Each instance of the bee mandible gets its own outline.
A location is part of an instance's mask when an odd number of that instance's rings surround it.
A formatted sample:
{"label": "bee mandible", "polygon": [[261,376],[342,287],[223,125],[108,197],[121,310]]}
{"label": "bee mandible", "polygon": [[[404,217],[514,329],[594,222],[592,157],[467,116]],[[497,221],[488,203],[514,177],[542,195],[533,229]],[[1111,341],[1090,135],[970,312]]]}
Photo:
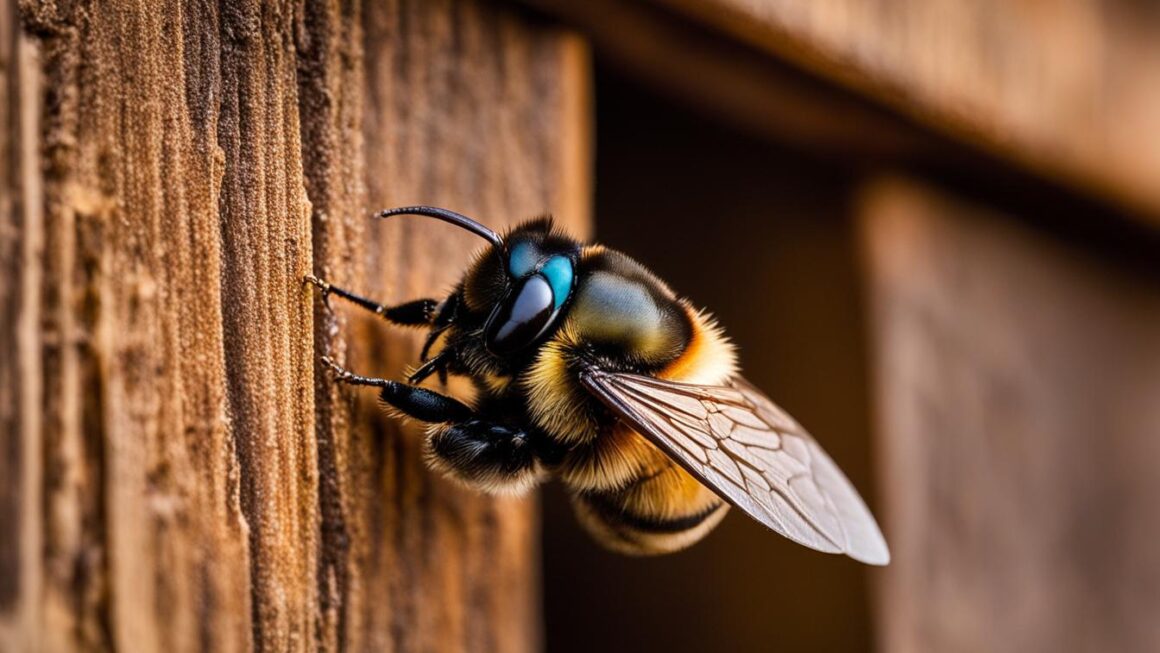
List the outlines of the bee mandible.
{"label": "bee mandible", "polygon": [[[387,307],[311,276],[306,278],[325,294],[340,296],[394,324],[429,329],[418,366],[405,382],[359,376],[324,358],[340,383],[378,388],[382,402],[407,417],[427,424],[424,452],[430,467],[467,486],[492,493],[522,494],[551,476],[565,484],[580,522],[600,542],[618,552],[641,555],[673,552],[700,540],[721,521],[731,504],[788,539],[820,551],[845,554],[868,564],[887,564],[890,553],[876,522],[855,489],[817,442],[792,418],[738,374],[734,349],[710,314],[697,309],[634,259],[597,244],[583,244],[556,229],[549,217],[528,221],[501,235],[461,214],[428,205],[384,210],[376,216],[417,215],[438,219],[472,232],[488,242],[445,300],[421,299]],[[419,385],[433,374],[445,379],[450,374],[468,377],[479,392],[471,404]]]}

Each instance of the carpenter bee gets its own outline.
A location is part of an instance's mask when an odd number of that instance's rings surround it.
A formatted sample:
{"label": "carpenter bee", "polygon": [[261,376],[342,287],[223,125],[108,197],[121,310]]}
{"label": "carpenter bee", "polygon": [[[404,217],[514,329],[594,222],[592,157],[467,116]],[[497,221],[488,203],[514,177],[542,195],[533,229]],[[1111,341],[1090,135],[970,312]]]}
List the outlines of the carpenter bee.
{"label": "carpenter bee", "polygon": [[[400,414],[427,424],[425,453],[430,466],[457,481],[488,492],[519,494],[554,476],[569,490],[578,519],[597,540],[614,550],[630,554],[658,554],[683,549],[707,535],[733,505],[776,532],[815,550],[845,554],[869,564],[887,564],[890,554],[878,526],[857,492],[815,440],[793,419],[737,373],[734,349],[710,315],[697,309],[631,257],[595,244],[582,244],[555,229],[549,217],[528,221],[502,236],[466,216],[438,207],[416,206],[385,210],[376,216],[417,215],[438,219],[468,230],[489,242],[445,300],[420,299],[389,308],[313,277],[306,278],[325,295],[338,295],[396,324],[429,328],[418,366],[405,382],[359,376],[324,358],[341,383],[378,387],[381,401]],[[472,405],[419,385],[430,376],[466,375],[479,390]]]}

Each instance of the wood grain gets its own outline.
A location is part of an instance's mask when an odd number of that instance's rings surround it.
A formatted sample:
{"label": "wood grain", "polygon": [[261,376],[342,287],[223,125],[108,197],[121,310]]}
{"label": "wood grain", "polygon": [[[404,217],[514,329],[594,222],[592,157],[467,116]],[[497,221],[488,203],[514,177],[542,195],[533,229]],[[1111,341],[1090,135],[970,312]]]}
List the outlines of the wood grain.
{"label": "wood grain", "polygon": [[[362,109],[363,145],[322,157],[341,167],[360,157],[367,171],[360,189],[332,188],[336,204],[316,204],[316,271],[389,304],[447,292],[482,241],[447,225],[417,218],[371,223],[366,209],[428,202],[465,212],[498,229],[551,209],[574,233],[587,231],[588,197],[586,59],[581,41],[477,3],[414,2],[367,5],[362,40],[367,93]],[[330,433],[320,421],[320,441],[333,440],[333,472],[342,500],[322,509],[338,539],[350,541],[345,563],[335,557],[327,584],[346,607],[335,613],[351,649],[532,651],[539,642],[538,531],[535,501],[490,500],[433,477],[419,461],[420,429],[389,420],[366,392],[337,391],[324,384],[318,413],[336,421]],[[418,333],[390,328],[336,303],[334,313],[321,312],[319,348],[363,372],[399,377],[403,365],[417,362]],[[349,434],[338,425],[349,418],[356,424]],[[335,124],[357,121],[337,113]],[[358,401],[353,416],[347,413],[352,396]]]}
{"label": "wood grain", "polygon": [[899,3],[847,0],[647,0],[717,28],[733,37],[875,99],[928,127],[1074,187],[1081,188],[1149,216],[1153,223],[1160,212],[1160,189],[1154,174],[1160,163],[1160,57],[1160,11],[1154,3],[1125,0],[1080,0],[1044,3],[1033,0],[943,0]]}
{"label": "wood grain", "polygon": [[1116,261],[1102,255],[1090,238],[1079,244],[1018,224],[1013,216],[987,210],[914,182],[882,179],[867,186],[859,204],[869,270],[876,424],[887,536],[895,555],[891,566],[883,571],[878,599],[881,649],[892,651],[1145,651],[1160,648],[1160,624],[1153,618],[1160,608],[1160,515],[1154,502],[1160,494],[1160,403],[1160,278],[1155,267],[1130,267],[1125,247],[1117,250]]}
{"label": "wood grain", "polygon": [[443,203],[499,226],[552,209],[582,233],[587,223],[586,58],[576,39],[491,5],[460,3],[259,2],[26,4],[19,18],[12,0],[0,11],[0,122],[0,185],[1,310],[0,345],[19,355],[0,357],[0,520],[13,525],[0,534],[0,571],[19,571],[0,582],[0,648],[7,650],[531,650],[538,640],[537,555],[534,501],[491,501],[432,478],[418,458],[418,431],[398,428],[361,397],[332,385],[318,367],[317,355],[331,352],[360,369],[397,377],[416,354],[415,333],[392,332],[343,310],[329,312],[300,281],[312,269],[386,301],[444,292],[477,243],[449,229],[416,222],[370,225],[370,209],[405,202]]}

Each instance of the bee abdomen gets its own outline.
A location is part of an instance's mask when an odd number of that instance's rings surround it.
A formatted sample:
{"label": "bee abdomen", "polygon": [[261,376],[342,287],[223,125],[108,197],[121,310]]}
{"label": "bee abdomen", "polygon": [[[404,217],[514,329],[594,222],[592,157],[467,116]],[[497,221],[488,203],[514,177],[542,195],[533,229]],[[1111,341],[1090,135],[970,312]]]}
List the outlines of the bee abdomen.
{"label": "bee abdomen", "polygon": [[660,517],[636,514],[604,495],[588,493],[578,497],[592,510],[604,520],[629,530],[647,534],[679,534],[699,526],[725,504],[719,501],[706,508],[685,516],[675,517]]}
{"label": "bee abdomen", "polygon": [[619,491],[581,491],[573,494],[573,501],[579,520],[592,535],[608,548],[628,554],[645,555],[667,553],[687,547],[704,537],[724,516],[729,506],[678,466],[671,465],[638,479]]}
{"label": "bee abdomen", "polygon": [[586,493],[595,492],[609,493],[645,481],[655,470],[670,466],[672,462],[651,443],[625,425],[618,423],[600,436],[585,444],[573,448],[555,471],[573,491]]}

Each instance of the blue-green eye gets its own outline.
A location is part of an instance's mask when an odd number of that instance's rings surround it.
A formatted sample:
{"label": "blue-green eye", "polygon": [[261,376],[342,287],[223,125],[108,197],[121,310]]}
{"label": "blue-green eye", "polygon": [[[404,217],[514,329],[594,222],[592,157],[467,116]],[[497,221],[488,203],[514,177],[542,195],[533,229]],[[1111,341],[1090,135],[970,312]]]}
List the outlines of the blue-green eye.
{"label": "blue-green eye", "polygon": [[567,298],[573,283],[574,274],[571,260],[564,256],[552,256],[542,267],[540,273],[548,280],[552,290],[554,301],[554,309],[559,309]]}
{"label": "blue-green eye", "polygon": [[533,243],[525,241],[516,244],[511,250],[508,263],[508,267],[511,274],[516,278],[521,278],[531,272],[538,261],[540,256],[538,249]]}

